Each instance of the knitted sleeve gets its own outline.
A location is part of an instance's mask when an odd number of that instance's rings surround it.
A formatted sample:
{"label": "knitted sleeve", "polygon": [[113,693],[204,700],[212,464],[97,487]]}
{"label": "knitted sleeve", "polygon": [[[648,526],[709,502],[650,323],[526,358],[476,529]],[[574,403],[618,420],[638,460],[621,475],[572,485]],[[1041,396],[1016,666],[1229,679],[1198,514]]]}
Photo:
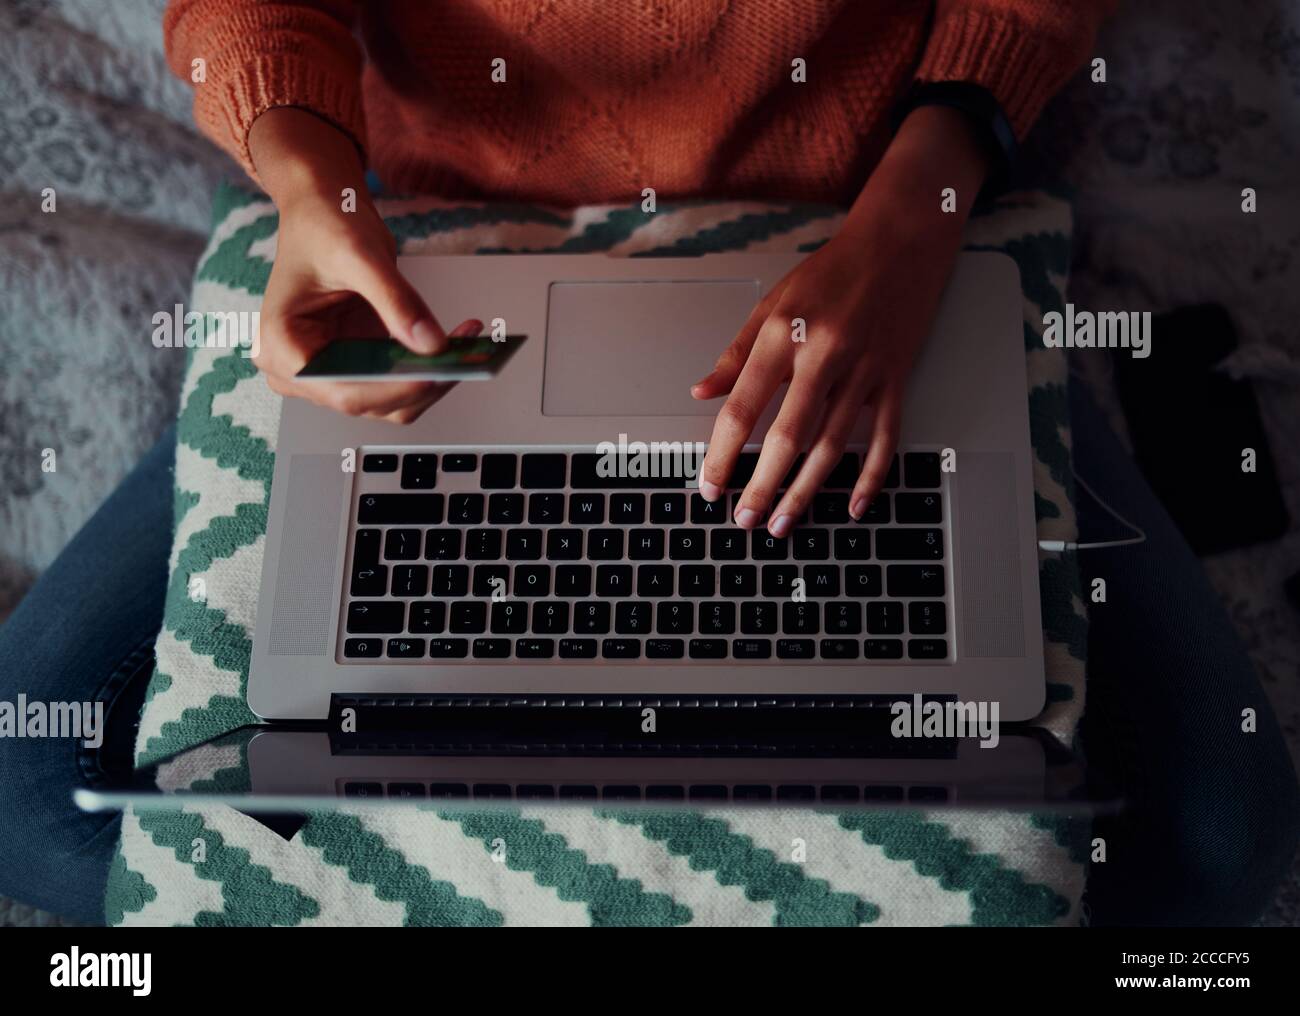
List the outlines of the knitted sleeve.
{"label": "knitted sleeve", "polygon": [[364,153],[365,129],[361,95],[362,51],[351,30],[357,13],[355,0],[289,0],[280,3],[263,0],[170,0],[163,22],[165,52],[172,72],[193,83],[194,115],[201,130],[232,155],[256,178],[247,146],[248,133],[255,118],[268,109],[284,105],[302,108],[325,118],[349,134]]}
{"label": "knitted sleeve", "polygon": [[1091,54],[1098,26],[1114,10],[1117,0],[938,0],[931,32],[915,77],[921,82],[968,81],[988,89],[999,102],[1018,138],[1023,138],[1047,102]]}

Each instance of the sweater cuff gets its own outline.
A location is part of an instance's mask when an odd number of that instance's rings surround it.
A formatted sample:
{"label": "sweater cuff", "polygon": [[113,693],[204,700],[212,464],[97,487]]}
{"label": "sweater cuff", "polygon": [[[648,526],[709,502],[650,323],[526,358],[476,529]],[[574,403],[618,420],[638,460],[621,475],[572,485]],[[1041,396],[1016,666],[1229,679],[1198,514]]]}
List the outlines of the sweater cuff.
{"label": "sweater cuff", "polygon": [[357,147],[365,166],[365,124],[359,79],[321,67],[324,60],[307,53],[294,54],[274,52],[248,58],[217,80],[195,85],[195,119],[230,151],[255,181],[257,176],[248,147],[248,134],[256,118],[268,109],[279,107],[296,107],[320,116],[349,135]]}
{"label": "sweater cuff", "polygon": [[1045,105],[1076,68],[1061,47],[1042,43],[1028,26],[1012,18],[969,9],[956,9],[947,14],[935,25],[915,76],[921,82],[960,81],[973,83],[986,89],[995,97],[1018,139],[1023,139]]}

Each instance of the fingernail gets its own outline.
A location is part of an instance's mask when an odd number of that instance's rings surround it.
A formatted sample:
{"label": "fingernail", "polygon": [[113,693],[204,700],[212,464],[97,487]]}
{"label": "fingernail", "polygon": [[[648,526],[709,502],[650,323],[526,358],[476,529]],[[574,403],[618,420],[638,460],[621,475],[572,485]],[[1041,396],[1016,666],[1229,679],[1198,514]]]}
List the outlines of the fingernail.
{"label": "fingernail", "polygon": [[722,489],[717,485],[709,481],[701,479],[699,486],[700,493],[704,500],[710,502],[716,501],[722,493]]}
{"label": "fingernail", "polygon": [[867,502],[864,497],[860,497],[854,501],[850,507],[850,514],[855,520],[860,519],[867,509]]}
{"label": "fingernail", "polygon": [[791,516],[787,514],[782,514],[772,521],[769,528],[772,535],[779,539],[785,537],[791,526],[793,520]]}
{"label": "fingernail", "polygon": [[436,352],[440,344],[439,334],[431,321],[425,319],[419,321],[412,327],[411,336],[413,346],[418,352],[427,353],[432,353]]}
{"label": "fingernail", "polygon": [[735,521],[738,526],[745,529],[752,529],[757,525],[760,519],[759,513],[753,509],[743,508],[737,511],[735,515]]}

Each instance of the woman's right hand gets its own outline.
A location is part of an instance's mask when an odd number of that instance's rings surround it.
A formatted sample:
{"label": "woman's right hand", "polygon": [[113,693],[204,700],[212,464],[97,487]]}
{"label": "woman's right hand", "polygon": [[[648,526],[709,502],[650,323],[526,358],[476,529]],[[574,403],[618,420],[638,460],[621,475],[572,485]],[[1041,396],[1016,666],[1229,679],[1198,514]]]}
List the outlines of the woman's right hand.
{"label": "woman's right hand", "polygon": [[[249,149],[261,182],[276,204],[280,215],[276,255],[261,310],[259,348],[254,359],[273,391],[285,396],[297,396],[341,412],[410,424],[452,386],[434,382],[370,382],[300,381],[294,376],[322,347],[339,338],[391,336],[419,354],[436,353],[447,347],[448,336],[413,287],[397,272],[395,241],[367,194],[359,152],[347,135],[308,112],[291,108],[276,108],[259,115],[249,134]],[[472,319],[460,323],[450,335],[475,335],[483,324]],[[345,192],[349,187],[355,195],[354,210],[344,212]]]}

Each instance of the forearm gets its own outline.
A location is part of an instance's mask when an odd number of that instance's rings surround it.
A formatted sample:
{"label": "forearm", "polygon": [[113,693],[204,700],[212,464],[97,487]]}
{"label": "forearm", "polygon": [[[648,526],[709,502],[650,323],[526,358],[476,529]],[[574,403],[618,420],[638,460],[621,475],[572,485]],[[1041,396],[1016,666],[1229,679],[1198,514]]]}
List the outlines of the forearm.
{"label": "forearm", "polygon": [[367,200],[364,169],[357,147],[348,135],[312,113],[292,107],[280,107],[265,111],[253,123],[248,136],[249,152],[263,187],[282,212],[301,200],[326,200],[336,204],[342,201],[345,188],[352,188],[360,201]]}

